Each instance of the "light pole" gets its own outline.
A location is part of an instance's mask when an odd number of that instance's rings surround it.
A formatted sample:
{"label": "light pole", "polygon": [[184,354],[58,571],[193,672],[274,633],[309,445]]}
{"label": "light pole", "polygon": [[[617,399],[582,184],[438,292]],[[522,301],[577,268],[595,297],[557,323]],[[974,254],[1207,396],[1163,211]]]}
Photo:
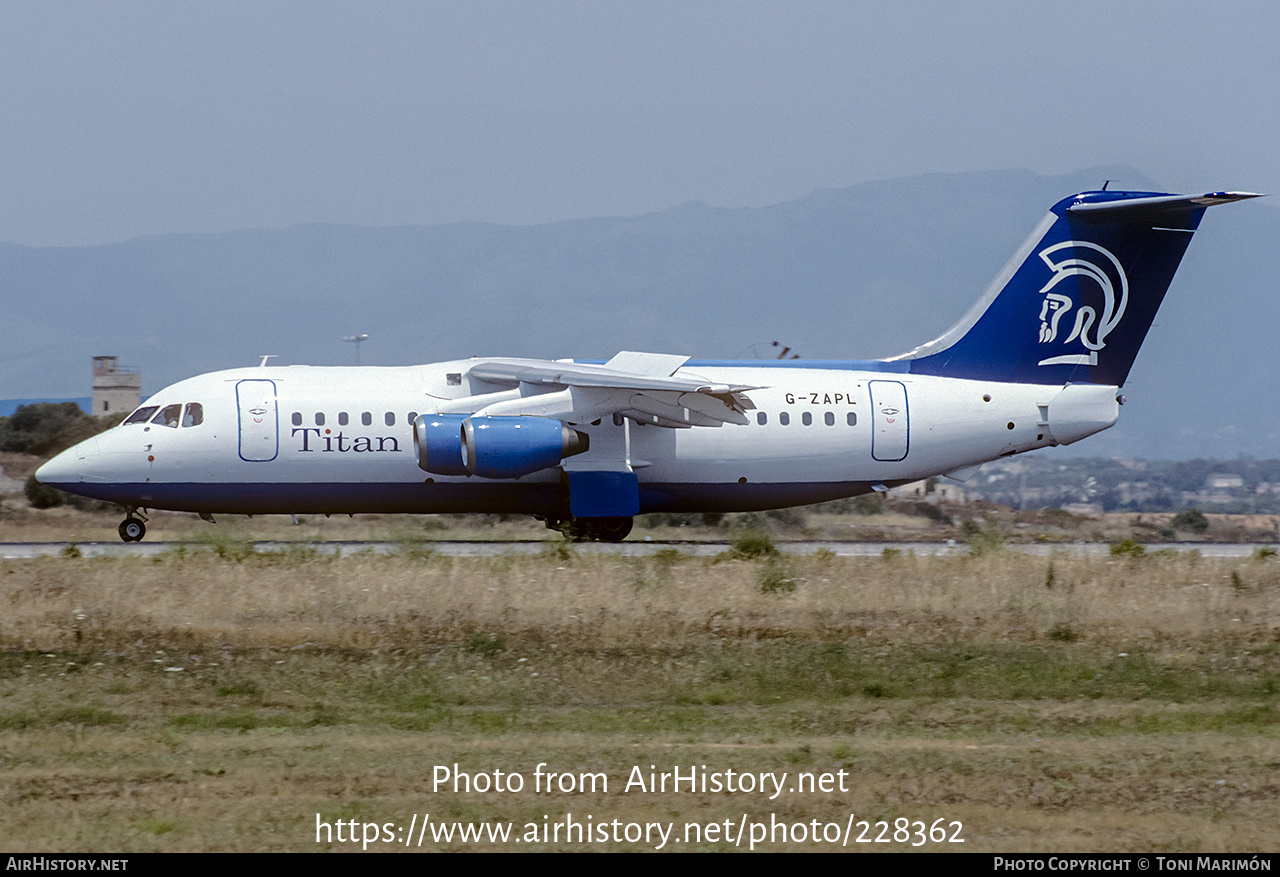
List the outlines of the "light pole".
{"label": "light pole", "polygon": [[346,342],[354,342],[356,346],[356,364],[357,366],[361,364],[360,352],[360,344],[369,338],[368,334],[358,334],[351,336],[344,336],[342,340]]}

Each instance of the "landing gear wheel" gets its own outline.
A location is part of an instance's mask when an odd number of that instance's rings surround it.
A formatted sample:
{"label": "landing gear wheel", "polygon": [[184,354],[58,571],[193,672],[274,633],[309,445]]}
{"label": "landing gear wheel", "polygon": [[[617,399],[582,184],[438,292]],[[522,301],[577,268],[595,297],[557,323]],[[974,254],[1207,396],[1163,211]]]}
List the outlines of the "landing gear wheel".
{"label": "landing gear wheel", "polygon": [[597,541],[613,543],[618,543],[624,540],[631,531],[633,526],[633,519],[629,517],[607,517],[595,519],[595,530],[594,537]]}
{"label": "landing gear wheel", "polygon": [[570,518],[561,528],[569,540],[576,542],[598,541],[602,542],[615,543],[623,541],[632,529],[633,521],[631,517]]}
{"label": "landing gear wheel", "polygon": [[139,542],[144,538],[146,531],[146,527],[144,522],[134,517],[127,517],[119,526],[118,531],[121,539],[125,542]]}

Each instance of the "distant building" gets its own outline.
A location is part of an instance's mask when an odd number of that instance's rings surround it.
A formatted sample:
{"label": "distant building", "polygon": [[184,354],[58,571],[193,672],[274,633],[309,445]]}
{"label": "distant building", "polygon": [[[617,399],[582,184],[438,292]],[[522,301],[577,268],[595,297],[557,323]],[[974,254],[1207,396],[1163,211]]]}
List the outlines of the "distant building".
{"label": "distant building", "polygon": [[1244,480],[1241,476],[1230,473],[1212,473],[1206,477],[1204,488],[1206,492],[1237,490],[1243,488],[1244,484]]}
{"label": "distant building", "polygon": [[1159,486],[1147,481],[1121,481],[1115,487],[1117,501],[1122,505],[1147,502],[1157,499],[1159,495]]}
{"label": "distant building", "polygon": [[1096,515],[1104,513],[1104,508],[1100,503],[1088,502],[1063,503],[1061,509],[1075,515]]}
{"label": "distant building", "polygon": [[949,482],[944,482],[939,479],[930,479],[916,482],[890,489],[886,494],[891,498],[903,500],[928,502],[933,504],[946,503],[962,504],[966,502],[964,490],[957,484]]}
{"label": "distant building", "polygon": [[141,398],[141,375],[136,371],[119,367],[117,356],[94,356],[93,361],[93,378],[92,415],[99,416],[130,412],[139,405]]}
{"label": "distant building", "polygon": [[1229,503],[1239,498],[1244,489],[1244,480],[1241,476],[1231,473],[1211,473],[1206,477],[1203,488],[1197,499],[1200,504],[1220,504]]}

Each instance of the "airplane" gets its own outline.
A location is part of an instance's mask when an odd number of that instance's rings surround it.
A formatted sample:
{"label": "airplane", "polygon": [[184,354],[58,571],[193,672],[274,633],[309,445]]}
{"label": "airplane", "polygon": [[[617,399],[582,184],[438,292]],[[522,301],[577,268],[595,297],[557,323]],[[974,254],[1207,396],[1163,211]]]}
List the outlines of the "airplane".
{"label": "airplane", "polygon": [[747,512],[810,504],[884,490],[937,475],[965,481],[985,462],[1035,449],[1073,443],[1115,424],[1126,378],[1205,208],[1259,196],[1242,191],[1194,196],[1105,189],[1059,200],[963,319],[937,339],[885,360],[693,360],[684,355],[623,351],[605,362],[486,357],[402,367],[261,366],[220,371],[177,382],[152,396],[118,425],[55,456],[35,473],[45,485],[123,506],[119,535],[128,543],[143,539],[148,509],[191,511],[212,522],[214,514],[500,513],[533,515],[578,540],[622,541],[637,515],[655,512]]}

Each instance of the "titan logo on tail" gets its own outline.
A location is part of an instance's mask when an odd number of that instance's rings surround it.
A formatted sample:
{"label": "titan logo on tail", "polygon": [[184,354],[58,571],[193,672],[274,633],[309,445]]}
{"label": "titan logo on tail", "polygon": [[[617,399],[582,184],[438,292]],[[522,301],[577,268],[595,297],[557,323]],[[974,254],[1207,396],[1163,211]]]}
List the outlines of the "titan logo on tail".
{"label": "titan logo on tail", "polygon": [[[1058,335],[1060,321],[1076,304],[1070,296],[1054,290],[1069,277],[1081,277],[1094,281],[1101,291],[1103,301],[1101,319],[1092,306],[1082,305],[1077,307],[1073,328],[1062,344],[1067,345],[1078,339],[1089,352],[1054,356],[1039,361],[1037,365],[1097,365],[1097,352],[1105,347],[1105,339],[1123,318],[1128,301],[1128,279],[1120,261],[1107,249],[1088,242],[1069,240],[1043,249],[1038,255],[1054,274],[1040,291],[1045,297],[1040,313],[1039,342],[1053,343]],[[1111,273],[1096,263],[1078,257],[1079,251],[1088,249],[1099,253],[1111,264]],[[1072,253],[1072,257],[1055,262],[1052,255],[1064,250]]]}

